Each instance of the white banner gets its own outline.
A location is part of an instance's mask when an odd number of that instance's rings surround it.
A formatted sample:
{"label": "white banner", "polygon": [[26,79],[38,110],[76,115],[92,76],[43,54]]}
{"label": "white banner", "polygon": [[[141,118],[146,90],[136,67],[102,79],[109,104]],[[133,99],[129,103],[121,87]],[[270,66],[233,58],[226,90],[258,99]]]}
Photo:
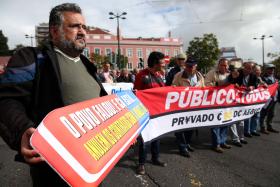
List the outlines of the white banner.
{"label": "white banner", "polygon": [[218,126],[226,124],[229,124],[252,117],[255,113],[259,112],[265,104],[259,104],[255,105],[243,106],[228,108],[223,108],[207,110],[186,111],[179,113],[175,113],[162,116],[151,119],[141,134],[144,142],[152,141],[155,137],[159,137],[169,132],[179,131],[179,130],[195,128],[211,126]]}

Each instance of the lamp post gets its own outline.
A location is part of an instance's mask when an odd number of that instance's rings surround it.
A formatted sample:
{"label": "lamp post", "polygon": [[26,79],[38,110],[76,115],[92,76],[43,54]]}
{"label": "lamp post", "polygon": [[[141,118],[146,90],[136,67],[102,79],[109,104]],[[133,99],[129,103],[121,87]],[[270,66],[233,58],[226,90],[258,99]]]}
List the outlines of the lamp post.
{"label": "lamp post", "polygon": [[31,40],[31,47],[33,47],[33,40],[34,36],[26,34],[25,33],[25,38],[30,38]]}
{"label": "lamp post", "polygon": [[115,19],[116,17],[117,21],[117,43],[118,41],[117,45],[118,49],[117,50],[117,65],[118,63],[120,67],[120,40],[119,25],[119,19],[127,19],[124,16],[128,14],[126,12],[122,12],[120,15],[119,13],[115,14],[113,12],[109,12],[110,17],[108,18],[111,19]]}
{"label": "lamp post", "polygon": [[274,36],[270,35],[270,36],[263,35],[259,38],[252,38],[255,40],[259,40],[257,39],[262,40],[262,62],[263,68],[265,63],[264,57],[265,59],[264,54],[264,40],[267,38],[271,38]]}

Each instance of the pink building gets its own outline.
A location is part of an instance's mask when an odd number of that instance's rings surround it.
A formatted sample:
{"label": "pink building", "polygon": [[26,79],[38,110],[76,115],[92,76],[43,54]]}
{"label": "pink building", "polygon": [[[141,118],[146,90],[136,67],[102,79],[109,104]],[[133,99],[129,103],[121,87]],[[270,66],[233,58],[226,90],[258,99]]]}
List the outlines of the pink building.
{"label": "pink building", "polygon": [[[139,68],[140,58],[143,59],[145,68],[147,65],[147,59],[149,55],[152,51],[159,51],[163,53],[167,56],[173,57],[182,52],[183,42],[178,38],[170,38],[172,37],[164,38],[125,38],[120,35],[120,42],[121,54],[128,57],[128,62],[127,69]],[[88,31],[87,40],[87,48],[84,53],[88,56],[92,53],[96,53],[102,55],[109,55],[113,53],[117,54],[117,36],[112,34],[107,30],[105,30],[98,28],[93,28]]]}

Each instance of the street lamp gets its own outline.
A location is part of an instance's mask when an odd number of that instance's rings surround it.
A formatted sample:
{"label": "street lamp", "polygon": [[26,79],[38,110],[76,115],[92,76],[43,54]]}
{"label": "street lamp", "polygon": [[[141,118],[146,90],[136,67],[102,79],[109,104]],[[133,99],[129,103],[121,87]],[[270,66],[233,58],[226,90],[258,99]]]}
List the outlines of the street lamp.
{"label": "street lamp", "polygon": [[268,38],[272,38],[273,36],[272,35],[268,36],[263,35],[259,38],[252,38],[255,40],[259,40],[257,39],[262,40],[262,62],[264,68],[264,62],[265,64],[264,59],[264,39]]}
{"label": "street lamp", "polygon": [[25,38],[30,38],[31,40],[31,47],[33,47],[33,40],[34,36],[26,34],[25,33]]}
{"label": "street lamp", "polygon": [[108,18],[111,19],[115,19],[116,17],[117,21],[117,39],[118,43],[116,44],[118,44],[117,48],[118,46],[117,55],[117,65],[118,63],[120,67],[120,40],[119,25],[119,21],[120,17],[122,19],[127,19],[124,16],[128,14],[126,12],[122,12],[120,15],[119,13],[115,14],[113,12],[109,12],[109,15],[112,16]]}

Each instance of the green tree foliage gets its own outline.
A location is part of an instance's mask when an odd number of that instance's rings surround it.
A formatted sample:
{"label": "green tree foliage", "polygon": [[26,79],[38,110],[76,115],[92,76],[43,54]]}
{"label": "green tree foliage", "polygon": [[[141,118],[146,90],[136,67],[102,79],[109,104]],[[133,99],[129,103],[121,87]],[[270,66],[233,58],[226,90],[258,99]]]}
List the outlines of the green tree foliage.
{"label": "green tree foliage", "polygon": [[268,53],[268,55],[266,55],[272,59],[272,63],[276,66],[275,71],[276,77],[279,78],[280,78],[280,52],[278,53]]}
{"label": "green tree foliage", "polygon": [[4,36],[3,32],[2,31],[1,29],[0,32],[0,56],[5,56],[10,55],[9,47],[8,46],[7,41],[8,43],[8,38]]}
{"label": "green tree foliage", "polygon": [[95,65],[96,65],[98,69],[102,68],[102,64],[104,61],[104,56],[98,55],[100,54],[92,53],[91,52],[90,59]]}
{"label": "green tree foliage", "polygon": [[188,56],[190,56],[196,60],[198,61],[198,69],[204,73],[208,72],[209,69],[214,66],[219,57],[220,51],[219,52],[218,42],[216,36],[213,34],[204,34],[203,37],[195,37],[191,42],[190,40],[189,46],[187,52]]}

